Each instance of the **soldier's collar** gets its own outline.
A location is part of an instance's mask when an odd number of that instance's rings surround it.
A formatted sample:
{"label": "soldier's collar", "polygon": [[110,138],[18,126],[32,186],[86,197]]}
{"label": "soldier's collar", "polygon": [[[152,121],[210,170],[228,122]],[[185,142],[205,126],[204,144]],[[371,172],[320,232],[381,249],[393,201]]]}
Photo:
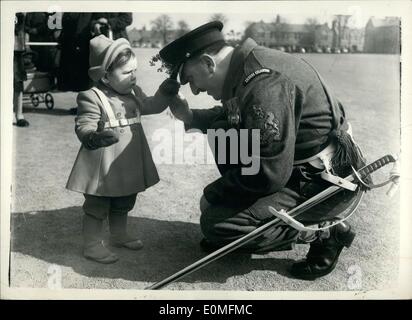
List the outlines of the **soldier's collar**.
{"label": "soldier's collar", "polygon": [[257,46],[256,42],[253,39],[249,38],[244,41],[244,43],[235,48],[232,56],[227,75],[226,76],[223,87],[222,100],[223,101],[230,99],[233,95],[233,90],[238,84],[243,74],[244,64],[247,57],[253,49]]}

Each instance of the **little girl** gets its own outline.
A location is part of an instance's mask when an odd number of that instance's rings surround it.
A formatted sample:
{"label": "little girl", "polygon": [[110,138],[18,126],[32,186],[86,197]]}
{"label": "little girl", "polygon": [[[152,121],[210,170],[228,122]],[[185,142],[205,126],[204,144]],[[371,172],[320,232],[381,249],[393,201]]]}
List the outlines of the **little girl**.
{"label": "little girl", "polygon": [[118,260],[117,256],[104,246],[102,231],[103,221],[108,217],[111,236],[110,243],[114,246],[137,250],[143,246],[141,241],[127,234],[126,229],[128,212],[133,209],[137,194],[156,184],[159,179],[140,120],[140,115],[159,113],[166,109],[171,98],[175,98],[179,88],[179,82],[169,79],[163,82],[153,97],[147,97],[136,84],[136,76],[137,60],[128,41],[122,38],[114,41],[101,34],[90,41],[90,63],[89,76],[97,85],[90,90],[79,93],[77,98],[78,112],[76,119],[75,131],[82,144],[66,186],[70,190],[83,193],[85,198],[83,206],[84,213],[83,224],[84,256],[100,263],[112,263]]}

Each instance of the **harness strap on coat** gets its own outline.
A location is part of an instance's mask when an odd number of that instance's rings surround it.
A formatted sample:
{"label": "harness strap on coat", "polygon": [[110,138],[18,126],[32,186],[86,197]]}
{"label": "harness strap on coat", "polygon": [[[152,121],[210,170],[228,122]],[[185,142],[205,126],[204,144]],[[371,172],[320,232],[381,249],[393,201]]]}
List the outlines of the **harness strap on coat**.
{"label": "harness strap on coat", "polygon": [[[113,110],[105,94],[99,89],[95,87],[92,88],[93,92],[94,91],[101,101],[104,109],[108,118],[108,122],[105,122],[104,128],[111,128],[127,126],[141,122],[140,117],[140,115],[136,117],[127,119],[117,119],[114,114]],[[133,93],[135,95],[134,90]]]}

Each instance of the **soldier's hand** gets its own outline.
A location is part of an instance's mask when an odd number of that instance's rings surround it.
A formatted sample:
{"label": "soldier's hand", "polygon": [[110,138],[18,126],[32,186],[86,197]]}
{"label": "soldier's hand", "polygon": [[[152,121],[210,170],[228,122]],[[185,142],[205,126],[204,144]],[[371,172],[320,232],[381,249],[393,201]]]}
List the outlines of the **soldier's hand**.
{"label": "soldier's hand", "polygon": [[180,84],[177,80],[169,78],[165,80],[164,80],[160,86],[159,87],[159,92],[164,95],[173,96],[177,94],[178,94],[180,88]]}
{"label": "soldier's hand", "polygon": [[114,131],[109,129],[110,130],[98,131],[92,132],[87,135],[84,140],[84,145],[87,149],[94,150],[102,147],[106,147],[114,144],[118,142],[119,138],[118,134]]}
{"label": "soldier's hand", "polygon": [[180,120],[186,123],[191,123],[193,118],[193,114],[189,107],[188,103],[184,96],[180,93],[179,94],[172,98],[170,102],[169,107],[175,117]]}

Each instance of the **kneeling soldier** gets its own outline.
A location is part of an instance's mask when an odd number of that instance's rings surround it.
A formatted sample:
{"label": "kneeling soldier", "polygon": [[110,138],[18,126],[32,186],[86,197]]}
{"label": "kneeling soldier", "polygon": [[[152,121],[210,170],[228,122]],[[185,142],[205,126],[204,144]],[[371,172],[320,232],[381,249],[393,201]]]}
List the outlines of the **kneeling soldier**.
{"label": "kneeling soldier", "polygon": [[[221,32],[223,23],[216,21],[201,26],[172,42],[160,51],[160,58],[172,73],[178,73],[181,84],[189,84],[194,95],[205,92],[224,105],[208,109],[191,109],[187,106],[170,107],[176,118],[184,121],[186,130],[198,129],[205,133],[212,129],[248,131],[246,141],[239,135],[238,160],[242,149],[251,147],[254,130],[259,130],[259,152],[251,156],[259,162],[258,171],[251,175],[243,174],[244,165],[241,161],[221,162],[218,152],[229,152],[229,146],[223,150],[218,148],[217,135],[210,139],[215,158],[221,177],[207,186],[200,202],[201,216],[200,223],[204,237],[200,245],[207,251],[212,251],[251,232],[274,217],[267,207],[289,210],[328,187],[339,178],[349,174],[352,166],[357,169],[365,163],[359,149],[352,138],[342,105],[337,101],[315,69],[303,59],[275,50],[259,46],[251,39],[247,39],[236,48],[227,45]],[[310,232],[300,232],[286,224],[270,230],[241,249],[248,252],[261,253],[277,250],[291,249],[295,243],[311,243],[306,259],[293,265],[291,271],[296,278],[311,279],[326,275],[333,270],[343,247],[349,247],[356,235],[347,223],[340,223],[329,229]],[[304,223],[326,225],[342,212],[350,210],[359,202],[362,192],[345,190],[324,203],[313,208],[298,219]]]}

